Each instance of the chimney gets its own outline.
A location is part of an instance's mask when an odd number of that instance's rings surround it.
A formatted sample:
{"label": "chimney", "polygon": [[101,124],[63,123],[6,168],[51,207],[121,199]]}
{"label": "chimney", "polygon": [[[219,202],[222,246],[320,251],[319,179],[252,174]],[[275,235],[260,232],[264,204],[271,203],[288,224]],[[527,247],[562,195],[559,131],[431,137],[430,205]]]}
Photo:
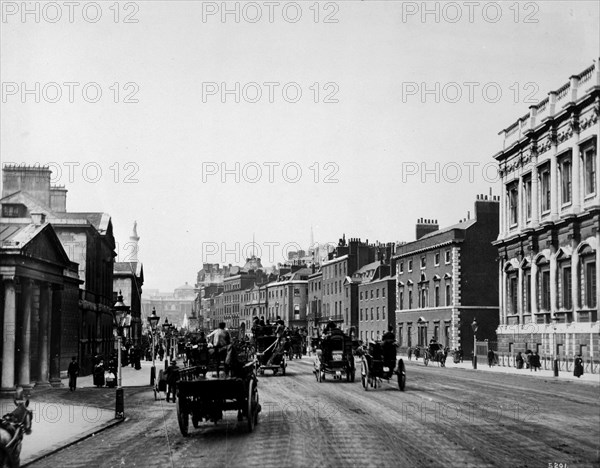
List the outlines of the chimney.
{"label": "chimney", "polygon": [[33,213],[31,213],[31,216],[33,224],[37,226],[40,226],[44,224],[46,216],[45,213],[37,212]]}
{"label": "chimney", "polygon": [[416,240],[418,240],[425,235],[429,233],[437,231],[439,229],[439,225],[437,224],[437,220],[425,220],[421,217],[416,224]]}
{"label": "chimney", "polygon": [[50,208],[54,211],[58,213],[66,213],[66,203],[67,189],[63,186],[52,186],[50,189]]}
{"label": "chimney", "polygon": [[14,165],[7,165],[3,167],[3,181],[2,198],[3,198],[19,191],[25,192],[46,207],[50,207],[50,187],[51,171],[48,167],[36,166]]}

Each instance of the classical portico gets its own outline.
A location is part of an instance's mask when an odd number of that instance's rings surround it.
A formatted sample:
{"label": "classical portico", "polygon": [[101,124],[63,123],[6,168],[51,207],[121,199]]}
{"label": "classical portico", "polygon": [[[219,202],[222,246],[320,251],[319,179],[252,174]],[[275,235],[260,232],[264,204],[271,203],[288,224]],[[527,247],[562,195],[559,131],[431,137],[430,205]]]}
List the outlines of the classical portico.
{"label": "classical portico", "polygon": [[0,247],[0,276],[2,281],[0,319],[3,334],[2,349],[1,384],[0,393],[11,393],[18,384],[25,388],[37,385],[50,385],[51,379],[60,383],[60,371],[58,365],[51,366],[52,359],[61,354],[62,314],[62,301],[64,292],[78,291],[77,265],[70,262],[50,224],[37,224],[7,226],[2,235]]}

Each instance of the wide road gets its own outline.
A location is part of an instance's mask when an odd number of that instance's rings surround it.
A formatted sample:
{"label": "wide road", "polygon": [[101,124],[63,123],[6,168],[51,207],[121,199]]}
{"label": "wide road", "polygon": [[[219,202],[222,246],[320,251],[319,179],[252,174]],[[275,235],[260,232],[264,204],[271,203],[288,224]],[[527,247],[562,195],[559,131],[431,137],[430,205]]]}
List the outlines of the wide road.
{"label": "wide road", "polygon": [[[119,466],[194,467],[230,467],[261,466],[266,467],[309,466],[353,467],[357,466],[414,467],[494,466],[505,467],[565,467],[600,466],[600,410],[598,385],[581,382],[557,381],[525,375],[512,375],[452,368],[425,367],[420,363],[408,362],[406,392],[400,392],[396,383],[384,382],[381,388],[364,391],[361,385],[358,365],[356,383],[330,379],[318,384],[312,372],[312,357],[289,362],[287,376],[259,376],[259,389],[262,412],[254,432],[248,433],[245,421],[238,423],[235,412],[225,413],[225,420],[217,424],[203,423],[198,430],[190,426],[191,436],[184,439],[179,431],[174,404],[161,401],[155,402],[151,389],[126,389],[127,421],[37,463],[35,467],[115,467]],[[114,391],[106,393],[108,409],[114,398]]]}

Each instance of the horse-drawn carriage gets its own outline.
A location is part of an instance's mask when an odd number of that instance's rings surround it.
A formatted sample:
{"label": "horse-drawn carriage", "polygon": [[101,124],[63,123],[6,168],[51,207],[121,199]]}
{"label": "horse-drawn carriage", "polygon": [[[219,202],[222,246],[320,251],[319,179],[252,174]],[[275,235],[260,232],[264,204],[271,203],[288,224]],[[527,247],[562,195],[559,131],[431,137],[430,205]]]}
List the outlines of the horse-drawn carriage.
{"label": "horse-drawn carriage", "polygon": [[341,380],[344,376],[348,382],[354,382],[355,378],[355,367],[352,343],[352,338],[336,329],[332,334],[322,339],[314,363],[314,373],[318,382],[322,382],[328,373]]}
{"label": "horse-drawn carriage", "polygon": [[390,381],[394,375],[397,375],[399,389],[404,391],[406,382],[406,374],[404,362],[401,358],[396,361],[396,344],[390,341],[370,343],[369,347],[361,358],[361,383],[366,391],[369,387],[376,388],[381,385],[381,380],[385,380]]}
{"label": "horse-drawn carriage", "polygon": [[441,343],[430,343],[429,347],[421,347],[421,354],[423,358],[424,365],[427,366],[430,361],[437,362],[441,367],[445,367],[445,364],[448,352],[448,349],[444,347]]}
{"label": "horse-drawn carriage", "polygon": [[4,415],[0,420],[0,467],[18,468],[20,464],[20,457],[23,435],[31,433],[32,421],[33,416],[32,411],[28,408],[29,404],[29,400],[23,398],[23,389],[19,387],[16,391],[14,401],[16,408],[10,413]]}
{"label": "horse-drawn carriage", "polygon": [[211,355],[209,361],[197,366],[185,368],[180,371],[177,383],[177,416],[180,429],[183,436],[189,436],[189,418],[196,429],[203,420],[216,423],[223,418],[223,411],[238,410],[238,422],[246,418],[249,431],[253,430],[258,421],[258,414],[260,410],[254,355],[252,347],[242,342],[235,342],[225,348],[226,353],[221,353],[219,349]]}
{"label": "horse-drawn carriage", "polygon": [[278,373],[280,369],[283,376],[285,375],[286,369],[285,344],[287,340],[283,337],[279,338],[275,335],[264,335],[255,337],[257,353],[256,351],[257,366],[259,374],[264,376],[265,370],[272,370],[274,375]]}

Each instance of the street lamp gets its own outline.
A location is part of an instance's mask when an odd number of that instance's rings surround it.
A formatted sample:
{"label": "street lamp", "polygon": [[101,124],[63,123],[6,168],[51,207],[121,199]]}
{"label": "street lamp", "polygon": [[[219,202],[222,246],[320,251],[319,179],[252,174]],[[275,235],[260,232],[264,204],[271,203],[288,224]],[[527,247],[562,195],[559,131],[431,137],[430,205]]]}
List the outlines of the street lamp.
{"label": "street lamp", "polygon": [[113,316],[114,320],[113,331],[117,339],[117,361],[118,371],[116,397],[115,419],[124,419],[124,402],[122,384],[122,370],[121,355],[122,337],[124,329],[123,324],[124,324],[125,314],[129,311],[129,307],[123,303],[123,298],[122,293],[120,290],[116,302],[113,307]]}
{"label": "street lamp", "polygon": [[154,385],[156,373],[155,362],[155,351],[156,347],[155,342],[155,336],[158,323],[160,319],[156,313],[155,307],[153,307],[151,316],[147,317],[148,322],[150,326],[152,335],[152,363],[150,381],[150,385]]}
{"label": "street lamp", "polygon": [[559,318],[555,315],[551,318],[553,325],[553,364],[554,376],[557,377],[559,376],[559,369],[557,351],[556,333],[557,325],[559,321]]}
{"label": "street lamp", "polygon": [[478,329],[478,325],[475,318],[474,318],[472,323],[471,325],[473,332],[473,362],[473,369],[477,369],[477,365],[476,344],[476,334]]}

